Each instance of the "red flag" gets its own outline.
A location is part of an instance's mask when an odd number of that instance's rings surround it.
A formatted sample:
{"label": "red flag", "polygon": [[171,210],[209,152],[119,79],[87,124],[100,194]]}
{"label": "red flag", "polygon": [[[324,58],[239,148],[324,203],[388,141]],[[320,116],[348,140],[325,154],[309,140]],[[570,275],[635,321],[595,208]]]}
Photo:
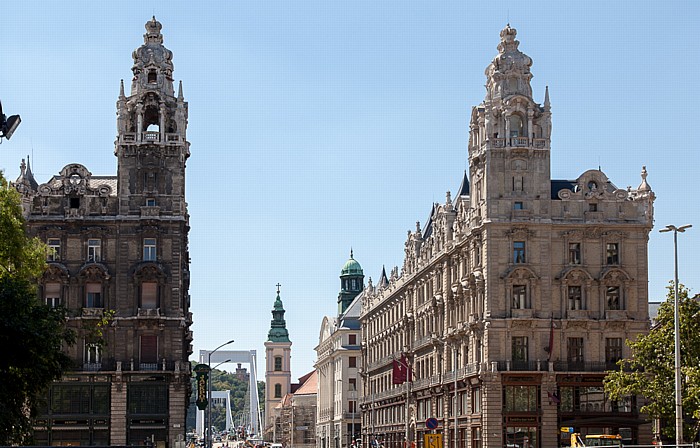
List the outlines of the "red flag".
{"label": "red flag", "polygon": [[406,381],[406,377],[405,372],[402,368],[398,360],[394,359],[392,363],[392,383],[396,385],[397,384],[402,384]]}

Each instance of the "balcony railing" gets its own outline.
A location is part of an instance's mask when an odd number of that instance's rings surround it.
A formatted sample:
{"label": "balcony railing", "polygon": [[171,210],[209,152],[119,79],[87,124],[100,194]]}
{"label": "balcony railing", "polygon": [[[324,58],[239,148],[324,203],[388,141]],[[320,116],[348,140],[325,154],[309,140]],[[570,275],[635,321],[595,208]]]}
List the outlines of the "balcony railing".
{"label": "balcony railing", "polygon": [[528,146],[528,137],[512,137],[511,140],[511,146],[518,147],[523,147]]}
{"label": "balcony railing", "polygon": [[548,371],[548,362],[540,360],[532,361],[517,361],[508,360],[504,361],[497,361],[497,367],[499,371]]}

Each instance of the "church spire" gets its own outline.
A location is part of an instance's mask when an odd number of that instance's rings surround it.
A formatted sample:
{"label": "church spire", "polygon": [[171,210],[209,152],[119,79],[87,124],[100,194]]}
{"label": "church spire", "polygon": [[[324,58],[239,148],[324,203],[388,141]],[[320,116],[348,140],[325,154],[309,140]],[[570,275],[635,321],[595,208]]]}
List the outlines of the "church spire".
{"label": "church spire", "polygon": [[268,334],[268,341],[275,342],[290,342],[288,331],[286,328],[286,323],[284,317],[285,312],[282,301],[280,297],[280,285],[278,282],[277,287],[277,293],[272,312],[273,318],[271,322],[271,327]]}

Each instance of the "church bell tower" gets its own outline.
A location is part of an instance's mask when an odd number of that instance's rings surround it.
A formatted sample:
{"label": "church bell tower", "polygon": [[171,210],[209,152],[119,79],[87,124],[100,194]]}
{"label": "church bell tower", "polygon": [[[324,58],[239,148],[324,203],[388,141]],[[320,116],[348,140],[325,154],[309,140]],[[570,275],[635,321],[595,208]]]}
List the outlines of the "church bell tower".
{"label": "church bell tower", "polygon": [[115,154],[118,159],[118,194],[120,198],[119,215],[164,216],[186,216],[185,191],[185,167],[190,145],[186,138],[188,103],[184,100],[181,81],[175,97],[172,74],[173,70],[172,52],[163,46],[162,25],[154,17],[145,24],[144,44],[133,52],[132,78],[130,95],[126,97],[122,79],[117,104],[117,139],[115,143]]}

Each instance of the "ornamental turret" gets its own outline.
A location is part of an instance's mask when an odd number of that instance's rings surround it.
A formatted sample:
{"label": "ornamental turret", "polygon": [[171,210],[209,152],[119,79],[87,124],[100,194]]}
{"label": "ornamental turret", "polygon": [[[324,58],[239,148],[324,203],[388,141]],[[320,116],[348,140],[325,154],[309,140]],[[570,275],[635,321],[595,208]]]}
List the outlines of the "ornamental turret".
{"label": "ornamental turret", "polygon": [[285,311],[283,305],[279,292],[279,288],[278,287],[276,299],[273,306],[272,314],[273,318],[271,322],[271,327],[268,334],[268,341],[275,342],[290,342],[288,331],[286,328],[286,322],[284,318]]}
{"label": "ornamental turret", "polygon": [[[129,97],[125,95],[124,82],[121,80],[117,105],[117,139],[115,143],[115,154],[118,158],[118,183],[119,195],[130,199],[120,201],[119,210],[122,215],[134,215],[146,213],[150,217],[166,215],[183,215],[185,211],[184,195],[185,181],[184,177],[186,161],[190,154],[186,136],[188,105],[184,100],[181,81],[177,98],[174,94],[172,52],[163,46],[162,25],[153,17],[145,26],[144,43],[132,53],[134,63],[132,67],[133,75]],[[144,211],[142,207],[151,207]]]}
{"label": "ornamental turret", "polygon": [[351,249],[350,253],[350,257],[343,267],[340,274],[341,284],[341,290],[338,296],[338,316],[342,315],[355,298],[364,288],[364,274],[360,264],[353,258],[353,252]]}

